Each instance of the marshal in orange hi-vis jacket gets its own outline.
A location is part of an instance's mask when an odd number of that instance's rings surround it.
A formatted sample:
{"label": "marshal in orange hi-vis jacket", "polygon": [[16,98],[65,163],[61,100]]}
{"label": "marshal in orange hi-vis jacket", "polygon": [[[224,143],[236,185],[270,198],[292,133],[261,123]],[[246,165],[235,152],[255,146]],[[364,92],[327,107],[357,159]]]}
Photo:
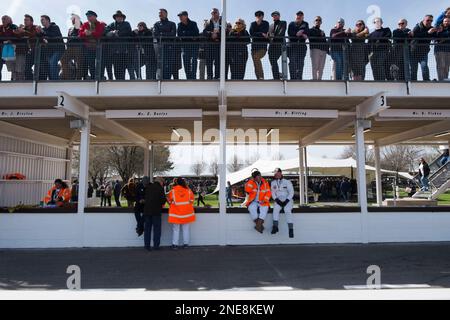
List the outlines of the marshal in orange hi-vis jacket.
{"label": "marshal in orange hi-vis jacket", "polygon": [[[271,188],[269,184],[266,180],[262,178],[261,181],[259,197],[257,200],[261,202],[261,206],[269,207],[270,205],[271,193]],[[245,206],[249,207],[251,203],[256,200],[258,190],[258,186],[255,180],[251,179],[246,183],[245,187],[245,191],[248,195],[247,200],[245,204]]]}
{"label": "marshal in orange hi-vis jacket", "polygon": [[71,198],[71,189],[67,187],[64,186],[58,189],[57,186],[53,186],[47,193],[47,195],[43,200],[46,205],[55,205],[59,207],[61,207],[65,204],[70,203],[69,202]]}
{"label": "marshal in orange hi-vis jacket", "polygon": [[169,205],[170,203],[169,214],[169,223],[174,224],[187,224],[195,222],[196,218],[194,210],[194,205],[195,197],[192,191],[188,188],[180,186],[175,186],[168,195]]}

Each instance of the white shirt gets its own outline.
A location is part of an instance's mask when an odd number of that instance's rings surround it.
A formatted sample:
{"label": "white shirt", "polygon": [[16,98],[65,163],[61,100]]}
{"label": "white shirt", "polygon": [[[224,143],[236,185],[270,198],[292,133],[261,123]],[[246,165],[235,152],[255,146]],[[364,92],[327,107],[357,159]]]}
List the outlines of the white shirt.
{"label": "white shirt", "polygon": [[271,188],[272,197],[274,200],[278,199],[283,202],[287,200],[288,200],[292,201],[294,196],[294,189],[293,185],[291,181],[284,179],[280,179],[282,180],[276,180],[272,181]]}

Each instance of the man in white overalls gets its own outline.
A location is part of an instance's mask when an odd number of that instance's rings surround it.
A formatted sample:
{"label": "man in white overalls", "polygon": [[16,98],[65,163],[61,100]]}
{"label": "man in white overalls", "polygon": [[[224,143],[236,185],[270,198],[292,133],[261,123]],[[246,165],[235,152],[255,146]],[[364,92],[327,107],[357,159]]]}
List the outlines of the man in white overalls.
{"label": "man in white overalls", "polygon": [[288,180],[284,179],[281,169],[275,169],[275,178],[271,185],[271,190],[272,196],[275,202],[274,206],[273,215],[273,224],[272,235],[279,233],[279,221],[280,213],[284,211],[288,225],[289,229],[289,237],[294,239],[294,227],[292,213],[294,201],[293,202],[294,192],[293,184]]}

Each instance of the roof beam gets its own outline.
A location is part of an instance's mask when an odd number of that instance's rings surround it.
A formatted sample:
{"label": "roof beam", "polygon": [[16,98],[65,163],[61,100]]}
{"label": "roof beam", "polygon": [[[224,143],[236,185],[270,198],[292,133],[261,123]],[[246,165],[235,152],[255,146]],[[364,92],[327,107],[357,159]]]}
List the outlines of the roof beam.
{"label": "roof beam", "polygon": [[377,140],[376,144],[380,146],[384,146],[396,144],[401,143],[423,137],[426,137],[448,131],[450,130],[450,120],[441,121],[437,122],[421,127],[420,127],[400,133],[387,137]]}
{"label": "roof beam", "polygon": [[3,121],[0,121],[0,134],[13,138],[18,139],[30,141],[43,144],[61,147],[62,146],[67,147],[69,140],[58,137],[45,133]]}
{"label": "roof beam", "polygon": [[58,104],[54,107],[57,109],[63,111],[67,114],[84,120],[88,120],[89,118],[90,107],[84,103],[68,94],[64,92],[57,92],[58,96]]}
{"label": "roof beam", "polygon": [[300,141],[300,145],[304,147],[311,145],[315,143],[321,139],[325,138],[335,133],[340,130],[344,129],[353,124],[355,120],[355,116],[344,116],[332,121],[315,131],[308,135],[304,137]]}

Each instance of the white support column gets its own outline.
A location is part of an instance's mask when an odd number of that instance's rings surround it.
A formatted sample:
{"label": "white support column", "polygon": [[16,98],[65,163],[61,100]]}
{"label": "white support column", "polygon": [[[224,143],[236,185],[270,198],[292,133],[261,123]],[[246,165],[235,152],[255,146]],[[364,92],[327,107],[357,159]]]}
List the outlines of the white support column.
{"label": "white support column", "polygon": [[300,170],[299,175],[299,184],[300,202],[300,206],[304,206],[306,205],[305,200],[305,174],[304,155],[304,149],[299,143],[299,166]]}
{"label": "white support column", "polygon": [[149,174],[150,180],[153,184],[154,178],[155,169],[154,158],[154,149],[155,147],[152,141],[150,144],[150,157],[149,170]]}
{"label": "white support column", "polygon": [[89,157],[90,137],[91,125],[89,120],[86,120],[84,126],[81,131],[81,137],[79,149],[80,154],[79,167],[79,181],[78,204],[78,214],[83,214],[85,208],[87,204],[87,191],[88,187],[89,167]]}
{"label": "white support column", "polygon": [[226,72],[225,68],[226,64],[226,38],[227,16],[227,0],[221,0],[222,11],[221,16],[222,14],[221,36],[220,58],[220,87],[221,91],[224,90],[226,78]]}
{"label": "white support column", "polygon": [[383,204],[382,181],[381,162],[380,151],[380,147],[377,145],[375,145],[374,150],[375,158],[376,178],[376,194],[377,204],[380,208]]}
{"label": "white support column", "polygon": [[148,147],[144,148],[144,163],[143,176],[151,177],[150,176],[150,146],[146,146]]}
{"label": "white support column", "polygon": [[219,229],[220,245],[224,246],[227,244],[226,237],[226,231],[227,201],[226,197],[227,179],[227,118],[226,113],[227,107],[228,106],[224,105],[219,106],[220,114],[220,146],[219,169],[219,187],[220,185],[219,198],[220,213],[219,222]]}
{"label": "white support column", "polygon": [[368,212],[367,193],[366,170],[366,155],[365,151],[364,126],[365,120],[357,120],[355,128],[356,134],[357,175],[358,196],[359,204],[361,208],[361,227],[362,243],[369,243],[368,226]]}
{"label": "white support column", "polygon": [[308,205],[309,205],[309,201],[308,190],[309,192],[308,178],[309,174],[308,173],[308,160],[307,151],[307,147],[304,147],[303,150],[304,156],[304,160],[305,166],[304,164],[305,170],[305,176],[304,180],[305,188],[305,204]]}

